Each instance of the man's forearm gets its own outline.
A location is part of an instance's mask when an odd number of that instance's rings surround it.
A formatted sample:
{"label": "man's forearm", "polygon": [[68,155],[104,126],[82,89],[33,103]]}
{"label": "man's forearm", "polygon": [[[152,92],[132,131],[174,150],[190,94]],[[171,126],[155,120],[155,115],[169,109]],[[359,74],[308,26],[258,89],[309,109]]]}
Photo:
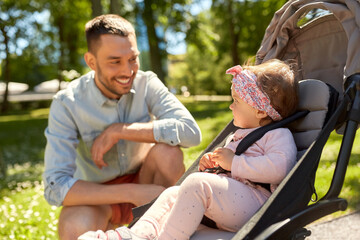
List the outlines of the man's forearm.
{"label": "man's forearm", "polygon": [[139,142],[143,142],[154,143],[156,142],[154,137],[153,130],[153,125],[152,121],[147,123],[132,123],[128,124],[124,123],[116,123],[112,125],[106,130],[109,131],[113,131],[114,135],[115,136],[116,136],[117,141],[122,139],[127,140]]}
{"label": "man's forearm", "polygon": [[122,140],[128,140],[132,141],[141,142],[155,143],[153,131],[153,123],[149,122],[150,123],[133,123],[129,124],[123,123],[115,123],[111,125],[98,136],[93,143],[91,150],[92,159],[99,168],[102,168],[103,166],[107,166],[103,159],[104,154],[110,150],[118,141]]}
{"label": "man's forearm", "polygon": [[[70,188],[63,202],[63,206],[82,205],[97,205],[118,203],[125,202],[131,202],[131,186],[135,184],[108,185],[101,184],[79,180]],[[125,192],[128,194],[120,194],[120,192]]]}
{"label": "man's forearm", "polygon": [[142,205],[149,202],[158,196],[164,189],[164,187],[150,184],[135,184],[131,183],[121,184],[108,185],[78,180],[71,188],[68,192],[63,202],[62,206],[87,205],[102,205],[109,204],[128,203],[132,203],[137,206]]}

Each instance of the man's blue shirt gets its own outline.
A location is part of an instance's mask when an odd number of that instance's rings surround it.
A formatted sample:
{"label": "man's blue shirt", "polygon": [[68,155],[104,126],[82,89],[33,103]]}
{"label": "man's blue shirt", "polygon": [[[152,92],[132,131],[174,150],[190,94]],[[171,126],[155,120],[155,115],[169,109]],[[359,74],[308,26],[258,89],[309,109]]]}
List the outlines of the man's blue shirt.
{"label": "man's blue shirt", "polygon": [[156,141],[175,146],[189,147],[199,144],[201,140],[200,129],[189,112],[152,72],[138,71],[130,93],[124,95],[118,100],[107,99],[95,85],[93,71],[71,82],[69,86],[55,95],[50,109],[48,126],[45,131],[47,142],[45,153],[45,170],[43,177],[45,188],[45,197],[50,204],[60,206],[69,190],[78,179],[94,182],[102,183],[122,175],[137,172],[152,144],[121,140],[110,149],[104,156],[104,160],[109,166],[99,169],[93,162],[90,151],[94,139],[110,125],[114,123],[128,123],[153,121],[154,127],[153,133]]}

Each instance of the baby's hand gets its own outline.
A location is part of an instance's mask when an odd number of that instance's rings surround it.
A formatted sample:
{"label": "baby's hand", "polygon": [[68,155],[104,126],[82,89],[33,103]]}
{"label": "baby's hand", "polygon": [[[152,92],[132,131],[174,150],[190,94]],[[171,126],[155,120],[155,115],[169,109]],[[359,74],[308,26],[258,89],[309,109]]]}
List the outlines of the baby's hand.
{"label": "baby's hand", "polygon": [[218,148],[213,152],[212,157],[212,161],[216,161],[222,168],[226,170],[231,171],[232,162],[235,155],[234,152],[227,148]]}
{"label": "baby's hand", "polygon": [[199,170],[202,171],[203,171],[208,168],[213,168],[219,165],[217,164],[216,163],[212,161],[212,154],[214,153],[210,152],[207,152],[209,153],[204,154],[200,160],[199,163]]}

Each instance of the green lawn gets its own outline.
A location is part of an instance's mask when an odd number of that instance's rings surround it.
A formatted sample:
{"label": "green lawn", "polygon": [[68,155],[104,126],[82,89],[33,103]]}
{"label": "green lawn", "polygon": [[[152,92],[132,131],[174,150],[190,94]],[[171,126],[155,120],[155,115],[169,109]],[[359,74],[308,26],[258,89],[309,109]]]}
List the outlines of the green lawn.
{"label": "green lawn", "polygon": [[[48,109],[39,109],[0,117],[0,239],[56,239],[56,230],[58,214],[60,209],[49,205],[43,198],[43,187],[41,181],[41,175],[43,171],[43,158],[45,142],[44,132],[47,122]],[[191,102],[185,104],[195,117],[202,131],[203,141],[199,146],[188,149],[184,149],[186,166],[190,165],[210,142],[225,126],[233,118],[227,102]],[[360,139],[358,131],[341,196],[349,201],[349,207],[346,212],[360,210]],[[320,197],[325,194],[330,183],[335,164],[336,154],[339,148],[341,137],[333,133],[325,147],[324,152],[317,176],[316,188]],[[334,217],[344,213],[335,213]]]}

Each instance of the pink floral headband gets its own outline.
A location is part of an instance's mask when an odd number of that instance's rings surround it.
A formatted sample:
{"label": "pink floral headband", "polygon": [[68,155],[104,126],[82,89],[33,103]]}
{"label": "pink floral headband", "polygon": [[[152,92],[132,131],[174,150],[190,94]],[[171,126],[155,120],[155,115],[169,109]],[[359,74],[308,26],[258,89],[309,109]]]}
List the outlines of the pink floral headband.
{"label": "pink floral headband", "polygon": [[260,89],[257,84],[257,79],[256,75],[252,72],[248,70],[243,70],[241,66],[237,65],[227,70],[225,74],[231,74],[234,76],[232,80],[233,88],[240,98],[241,99],[254,108],[266,112],[269,117],[276,121],[283,119],[280,114],[271,106],[269,97],[264,93]]}

